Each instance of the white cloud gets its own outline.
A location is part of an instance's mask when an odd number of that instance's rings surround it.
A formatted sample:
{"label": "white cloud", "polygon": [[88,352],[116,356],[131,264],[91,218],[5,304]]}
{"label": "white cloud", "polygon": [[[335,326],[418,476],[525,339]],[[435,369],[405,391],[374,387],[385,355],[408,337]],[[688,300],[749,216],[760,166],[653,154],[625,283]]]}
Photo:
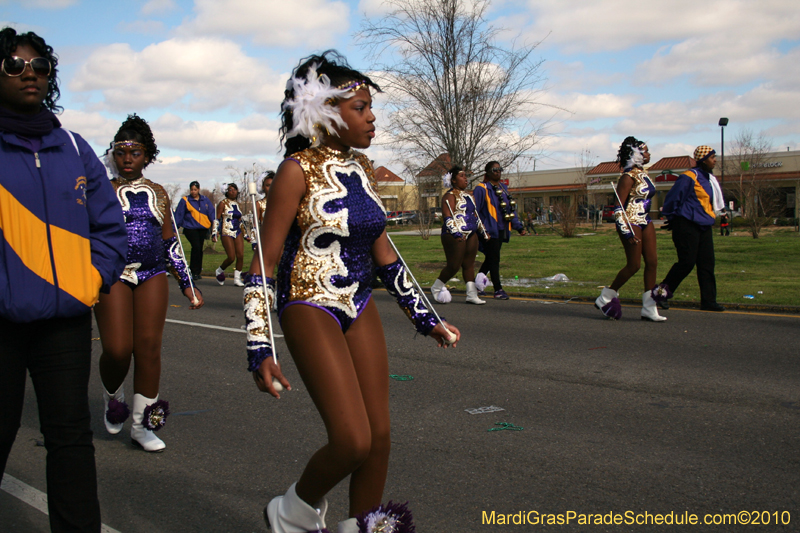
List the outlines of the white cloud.
{"label": "white cloud", "polygon": [[564,109],[572,113],[569,120],[577,122],[594,120],[600,118],[615,118],[627,116],[631,111],[639,97],[631,95],[597,94],[593,95],[577,93],[562,94],[550,92],[545,94],[542,98],[542,103]]}
{"label": "white cloud", "polygon": [[180,27],[178,33],[196,36],[214,35],[231,36],[250,36],[255,44],[281,47],[302,46],[308,49],[332,46],[342,34],[347,34],[349,30],[349,8],[345,2],[321,0],[309,0],[290,2],[279,0],[196,0],[194,9],[197,16]]}
{"label": "white cloud", "polygon": [[163,14],[175,10],[177,6],[174,0],[150,0],[142,7],[141,12],[143,15],[148,16],[155,14]]}
{"label": "white cloud", "polygon": [[95,50],[78,70],[69,85],[70,90],[77,92],[102,91],[104,109],[112,111],[129,111],[134,107],[139,110],[172,106],[197,111],[208,111],[226,108],[231,108],[241,112],[253,107],[259,110],[277,110],[282,99],[285,84],[284,77],[271,71],[261,62],[245,54],[240,46],[230,41],[214,38],[184,39],[176,38],[150,45],[138,53],[126,43],[112,44]]}
{"label": "white cloud", "polygon": [[[259,119],[252,117],[246,119],[244,128],[240,123],[228,123],[213,121],[202,121],[184,120],[172,114],[166,114],[151,122],[158,145],[181,151],[220,154],[226,154],[230,156],[269,156],[278,154],[278,120],[270,120],[263,117]],[[260,127],[255,127],[257,120],[261,121]]]}

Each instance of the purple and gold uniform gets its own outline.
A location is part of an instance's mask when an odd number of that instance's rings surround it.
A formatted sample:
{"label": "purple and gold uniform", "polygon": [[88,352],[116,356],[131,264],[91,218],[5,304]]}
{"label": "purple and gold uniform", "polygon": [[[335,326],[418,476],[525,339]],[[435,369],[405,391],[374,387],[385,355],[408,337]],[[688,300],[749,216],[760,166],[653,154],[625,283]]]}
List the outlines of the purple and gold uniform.
{"label": "purple and gold uniform", "polygon": [[237,201],[225,198],[219,203],[223,206],[219,224],[220,235],[235,238],[242,232],[241,225],[242,212]]}
{"label": "purple and gold uniform", "polygon": [[475,202],[471,194],[455,188],[451,188],[448,192],[454,196],[454,204],[452,215],[445,218],[442,230],[456,238],[468,238],[472,232],[478,231],[483,239],[489,239],[488,235],[484,226],[477,214]]}
{"label": "purple and gold uniform", "polygon": [[365,155],[356,151],[341,152],[322,146],[306,149],[291,156],[303,169],[307,189],[299,205],[297,216],[287,238],[278,271],[278,311],[280,315],[290,305],[299,304],[310,305],[324,310],[336,319],[343,331],[347,330],[363,310],[371,297],[371,286],[374,276],[374,266],[371,251],[373,244],[385,229],[385,218],[382,203],[374,188],[375,180],[370,162]]}
{"label": "purple and gold uniform", "polygon": [[125,284],[134,289],[141,283],[159,274],[166,272],[167,261],[176,272],[179,285],[182,290],[190,286],[186,266],[182,258],[176,236],[166,240],[162,236],[162,227],[170,208],[168,197],[163,187],[143,177],[132,180],[118,177],[111,181],[123,210],[128,236],[127,264],[120,278]]}
{"label": "purple and gold uniform", "polygon": [[625,203],[624,209],[627,219],[623,214],[623,208],[617,207],[614,214],[618,231],[624,235],[630,234],[631,230],[628,226],[627,220],[632,224],[636,225],[643,229],[652,221],[649,214],[652,200],[656,193],[656,189],[647,172],[639,168],[635,167],[621,174],[631,176],[633,183],[629,195]]}

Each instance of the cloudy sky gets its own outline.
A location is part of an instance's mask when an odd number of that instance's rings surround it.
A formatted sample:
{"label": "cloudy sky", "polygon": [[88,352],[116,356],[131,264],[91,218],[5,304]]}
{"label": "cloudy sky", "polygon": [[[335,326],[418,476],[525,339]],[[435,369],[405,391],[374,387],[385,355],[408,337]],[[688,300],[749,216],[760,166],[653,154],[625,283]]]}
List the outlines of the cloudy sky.
{"label": "cloudy sky", "polygon": [[[148,0],[105,1],[71,0],[0,0],[0,24],[41,34],[59,55],[64,125],[85,137],[101,153],[127,114],[135,111],[153,124],[162,159],[145,173],[156,182],[186,184],[196,178],[205,186],[226,181],[226,167],[251,168],[254,162],[273,169],[280,160],[277,135],[279,105],[288,75],[301,57],[332,47],[342,51],[356,69],[369,70],[365,53],[353,38],[365,17],[380,17],[382,0]],[[720,147],[719,117],[729,117],[726,142],[744,128],[765,133],[777,150],[800,149],[800,11],[795,0],[659,0],[495,0],[489,14],[489,23],[504,29],[502,36],[539,44],[534,55],[543,61],[542,102],[564,110],[551,118],[536,169],[573,167],[580,162],[580,153],[589,149],[596,162],[613,159],[620,141],[629,134],[647,141],[654,158],[689,154],[698,143]],[[368,152],[378,165],[394,166],[389,149],[374,145]],[[375,103],[380,118],[380,95]]]}

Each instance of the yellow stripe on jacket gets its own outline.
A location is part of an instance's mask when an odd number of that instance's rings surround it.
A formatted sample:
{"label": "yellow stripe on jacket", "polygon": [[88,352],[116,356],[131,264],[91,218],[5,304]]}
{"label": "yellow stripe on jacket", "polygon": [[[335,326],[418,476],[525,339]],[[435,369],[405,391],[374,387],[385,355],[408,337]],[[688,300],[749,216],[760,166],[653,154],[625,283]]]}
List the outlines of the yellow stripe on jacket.
{"label": "yellow stripe on jacket", "polygon": [[694,190],[697,198],[702,208],[711,217],[715,219],[716,215],[713,207],[713,203],[712,199],[700,183],[695,172],[690,170],[684,173],[694,181]]}
{"label": "yellow stripe on jacket", "polygon": [[205,214],[201,213],[193,206],[191,204],[186,196],[184,196],[183,199],[185,201],[187,208],[193,219],[205,228],[211,228],[211,222],[209,218]]}
{"label": "yellow stripe on jacket", "polygon": [[[486,190],[486,203],[489,211],[489,215],[496,221],[499,223],[499,220],[497,215],[497,211],[492,202],[488,193],[488,189],[484,182],[477,185],[483,188]],[[508,232],[512,230],[511,221],[507,225]]]}
{"label": "yellow stripe on jacket", "polygon": [[[51,265],[47,234],[48,225],[30,211],[0,185],[0,226],[6,241],[27,268],[49,283],[55,285],[55,279]],[[87,306],[91,306],[97,301],[102,281],[100,274],[91,262],[91,248],[89,239],[53,225],[49,225],[50,235],[56,272],[60,289]]]}
{"label": "yellow stripe on jacket", "polygon": [[481,183],[477,186],[484,188],[486,192],[486,203],[488,208],[489,214],[494,220],[498,221],[497,213],[496,209],[493,204],[489,195],[488,188],[485,183]]}
{"label": "yellow stripe on jacket", "polygon": [[47,234],[47,225],[24,206],[6,189],[0,184],[0,229],[2,229],[5,240],[21,260],[26,267],[50,284],[54,284],[54,278],[51,265]]}
{"label": "yellow stripe on jacket", "polygon": [[56,226],[50,225],[52,247],[59,288],[87,306],[92,306],[98,299],[102,281],[101,276],[92,263],[90,240]]}

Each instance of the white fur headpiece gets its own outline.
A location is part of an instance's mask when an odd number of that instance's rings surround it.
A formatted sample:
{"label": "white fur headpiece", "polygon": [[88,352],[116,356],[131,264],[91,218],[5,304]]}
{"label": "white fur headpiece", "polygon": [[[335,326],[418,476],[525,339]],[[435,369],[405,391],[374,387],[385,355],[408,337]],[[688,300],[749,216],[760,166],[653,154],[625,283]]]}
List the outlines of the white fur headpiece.
{"label": "white fur headpiece", "polygon": [[113,149],[108,149],[103,157],[103,161],[105,165],[111,174],[112,178],[116,178],[120,176],[117,166],[114,159],[113,153]]}
{"label": "white fur headpiece", "polygon": [[631,168],[635,166],[642,167],[643,165],[643,157],[645,144],[640,146],[631,146],[632,153],[630,158],[625,165],[625,168]]}
{"label": "white fur headpiece", "polygon": [[332,86],[329,78],[326,74],[318,75],[317,70],[320,64],[314,63],[309,69],[305,78],[292,77],[288,80],[286,90],[293,90],[294,98],[283,102],[283,109],[292,111],[293,128],[286,134],[287,139],[300,134],[312,141],[312,146],[318,146],[321,141],[321,131],[325,129],[329,130],[333,129],[334,124],[340,128],[348,128],[347,124],[340,117],[338,106],[330,105],[332,101],[345,95],[352,91],[351,87],[340,89]]}

